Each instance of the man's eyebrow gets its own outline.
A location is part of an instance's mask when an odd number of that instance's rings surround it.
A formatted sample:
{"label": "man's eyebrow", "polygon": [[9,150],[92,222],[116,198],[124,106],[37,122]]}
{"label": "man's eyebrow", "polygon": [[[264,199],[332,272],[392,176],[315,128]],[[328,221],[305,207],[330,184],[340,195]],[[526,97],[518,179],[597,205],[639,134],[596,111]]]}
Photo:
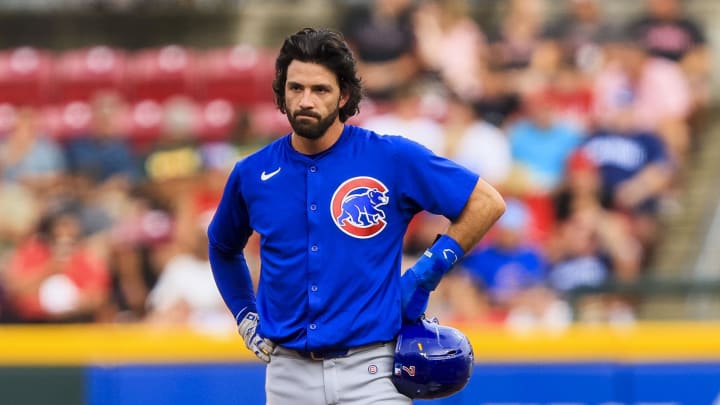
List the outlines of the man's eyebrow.
{"label": "man's eyebrow", "polygon": [[311,88],[316,90],[320,89],[325,90],[331,90],[332,88],[332,86],[328,84],[313,84],[315,85],[311,85]]}
{"label": "man's eyebrow", "polygon": [[286,84],[290,86],[306,87],[308,86],[313,89],[315,90],[320,89],[327,90],[331,90],[333,85],[329,84],[322,84],[324,83],[307,85],[294,81],[287,81]]}

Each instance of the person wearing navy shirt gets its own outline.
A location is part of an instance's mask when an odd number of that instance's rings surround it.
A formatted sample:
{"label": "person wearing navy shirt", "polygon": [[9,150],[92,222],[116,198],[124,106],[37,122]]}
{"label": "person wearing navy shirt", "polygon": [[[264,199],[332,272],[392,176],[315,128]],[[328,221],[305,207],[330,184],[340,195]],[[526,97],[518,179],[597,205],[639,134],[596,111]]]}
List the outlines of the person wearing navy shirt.
{"label": "person wearing navy shirt", "polygon": [[599,129],[586,139],[579,149],[597,166],[601,180],[601,199],[606,207],[614,209],[626,209],[634,212],[657,213],[659,200],[670,181],[673,171],[673,164],[669,156],[666,146],[660,138],[653,133],[619,129],[611,127],[607,129]]}
{"label": "person wearing navy shirt", "polygon": [[[268,404],[366,404],[370,403],[407,404],[412,400],[399,393],[392,383],[394,340],[404,322],[417,322],[423,315],[430,294],[445,273],[477,242],[504,212],[504,201],[495,189],[472,172],[399,135],[382,135],[346,123],[347,119],[358,112],[361,90],[355,60],[342,35],[332,30],[306,28],[286,38],[276,61],[276,76],[273,85],[277,106],[287,117],[293,131],[235,164],[208,230],[210,260],[215,281],[226,304],[237,319],[239,331],[247,347],[266,363],[266,396]],[[411,218],[423,210],[446,216],[452,224],[411,268],[401,272],[402,240]],[[256,293],[242,252],[252,231],[260,235],[261,269]]]}

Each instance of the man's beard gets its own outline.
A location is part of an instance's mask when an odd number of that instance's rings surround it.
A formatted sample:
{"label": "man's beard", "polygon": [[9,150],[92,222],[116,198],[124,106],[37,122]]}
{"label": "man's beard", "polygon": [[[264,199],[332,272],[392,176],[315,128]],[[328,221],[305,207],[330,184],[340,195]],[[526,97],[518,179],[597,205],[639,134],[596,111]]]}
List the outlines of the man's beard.
{"label": "man's beard", "polygon": [[[332,125],[339,114],[339,108],[336,108],[324,118],[312,111],[297,110],[295,113],[287,112],[287,116],[294,133],[306,139],[317,139],[323,136],[329,127]],[[302,117],[312,117],[317,120],[304,118]]]}

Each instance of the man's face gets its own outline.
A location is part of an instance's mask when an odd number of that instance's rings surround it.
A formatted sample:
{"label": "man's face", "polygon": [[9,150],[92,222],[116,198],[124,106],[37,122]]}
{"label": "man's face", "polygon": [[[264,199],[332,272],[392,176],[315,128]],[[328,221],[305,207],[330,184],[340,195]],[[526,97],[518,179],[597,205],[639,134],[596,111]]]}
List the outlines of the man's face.
{"label": "man's face", "polygon": [[285,86],[285,104],[287,116],[293,130],[297,135],[310,139],[317,139],[323,136],[327,129],[338,119],[339,109],[347,100],[341,94],[336,75],[330,70],[319,64],[293,60],[288,67],[287,78]]}

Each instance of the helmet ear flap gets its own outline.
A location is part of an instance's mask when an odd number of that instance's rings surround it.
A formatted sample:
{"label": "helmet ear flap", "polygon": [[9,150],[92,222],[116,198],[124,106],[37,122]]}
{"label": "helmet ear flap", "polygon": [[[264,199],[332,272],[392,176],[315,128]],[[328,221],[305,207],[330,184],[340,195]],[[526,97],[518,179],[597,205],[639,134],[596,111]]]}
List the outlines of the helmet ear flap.
{"label": "helmet ear flap", "polygon": [[429,399],[446,397],[459,391],[465,387],[470,378],[474,361],[473,349],[467,337],[457,329],[439,324],[436,319],[432,321],[423,319],[416,323],[403,325],[397,340],[394,358],[394,370],[392,378],[393,383],[399,392],[413,399]]}

